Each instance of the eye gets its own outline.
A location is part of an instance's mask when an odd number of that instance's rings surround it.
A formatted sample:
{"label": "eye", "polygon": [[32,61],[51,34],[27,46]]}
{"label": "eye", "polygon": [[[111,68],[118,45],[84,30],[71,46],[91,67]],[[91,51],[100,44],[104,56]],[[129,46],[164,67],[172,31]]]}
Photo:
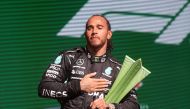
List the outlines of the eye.
{"label": "eye", "polygon": [[93,27],[92,26],[88,26],[87,29],[87,30],[91,30]]}
{"label": "eye", "polygon": [[98,24],[98,29],[103,29],[103,26],[99,25]]}

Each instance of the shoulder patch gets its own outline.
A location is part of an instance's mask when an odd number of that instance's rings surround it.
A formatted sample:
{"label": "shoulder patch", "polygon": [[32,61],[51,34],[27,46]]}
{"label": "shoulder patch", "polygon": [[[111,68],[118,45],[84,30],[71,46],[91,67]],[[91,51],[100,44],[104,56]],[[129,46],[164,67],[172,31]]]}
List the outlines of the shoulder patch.
{"label": "shoulder patch", "polygon": [[62,55],[60,55],[55,59],[54,63],[56,64],[60,64],[62,59]]}

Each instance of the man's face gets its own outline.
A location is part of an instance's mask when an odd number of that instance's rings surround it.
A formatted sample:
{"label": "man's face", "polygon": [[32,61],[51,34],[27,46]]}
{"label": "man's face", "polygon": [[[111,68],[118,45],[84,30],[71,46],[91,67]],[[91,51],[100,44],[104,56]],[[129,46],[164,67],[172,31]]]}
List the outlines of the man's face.
{"label": "man's face", "polygon": [[86,33],[85,37],[86,35],[87,44],[92,47],[95,48],[100,48],[104,46],[107,46],[107,42],[109,38],[110,39],[112,35],[112,33],[108,28],[107,22],[106,21],[103,17],[99,16],[94,16],[92,17],[88,20],[86,29]]}

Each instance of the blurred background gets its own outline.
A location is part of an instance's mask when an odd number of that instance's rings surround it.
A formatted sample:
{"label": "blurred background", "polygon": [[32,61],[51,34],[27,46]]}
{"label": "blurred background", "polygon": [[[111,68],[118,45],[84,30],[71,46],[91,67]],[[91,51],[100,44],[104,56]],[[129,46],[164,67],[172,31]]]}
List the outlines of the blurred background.
{"label": "blurred background", "polygon": [[122,63],[126,54],[135,59],[141,58],[144,66],[153,73],[149,76],[138,85],[138,99],[142,109],[190,109],[189,100],[190,96],[189,92],[190,72],[190,0],[162,0],[158,1],[152,0],[80,0],[73,1],[69,0],[9,0],[11,1],[1,0],[0,3],[0,83],[0,109],[59,109],[59,105],[56,100],[41,98],[38,97],[37,88],[42,75],[48,66],[50,62],[52,62],[59,52],[59,51],[66,50],[79,46],[85,46],[85,39],[83,34],[87,18],[94,14],[101,14],[106,16],[110,21],[113,32],[112,40],[114,49],[112,53],[114,57],[118,59]]}

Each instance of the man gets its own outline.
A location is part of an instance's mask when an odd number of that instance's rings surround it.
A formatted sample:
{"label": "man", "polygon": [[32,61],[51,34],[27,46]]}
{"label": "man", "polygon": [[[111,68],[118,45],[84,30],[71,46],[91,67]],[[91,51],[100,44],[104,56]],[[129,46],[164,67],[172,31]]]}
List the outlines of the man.
{"label": "man", "polygon": [[134,90],[131,90],[122,101],[118,104],[115,103],[109,104],[105,103],[104,97],[108,92],[117,76],[121,66],[115,59],[111,57],[110,53],[111,49],[111,39],[112,35],[111,28],[109,21],[103,16],[99,15],[92,15],[88,20],[86,24],[86,28],[85,33],[87,44],[85,48],[78,48],[60,53],[53,63],[52,63],[44,74],[42,79],[39,85],[39,96],[57,99],[61,105],[61,109],[103,109],[139,109],[139,105],[136,99],[136,94]]}

